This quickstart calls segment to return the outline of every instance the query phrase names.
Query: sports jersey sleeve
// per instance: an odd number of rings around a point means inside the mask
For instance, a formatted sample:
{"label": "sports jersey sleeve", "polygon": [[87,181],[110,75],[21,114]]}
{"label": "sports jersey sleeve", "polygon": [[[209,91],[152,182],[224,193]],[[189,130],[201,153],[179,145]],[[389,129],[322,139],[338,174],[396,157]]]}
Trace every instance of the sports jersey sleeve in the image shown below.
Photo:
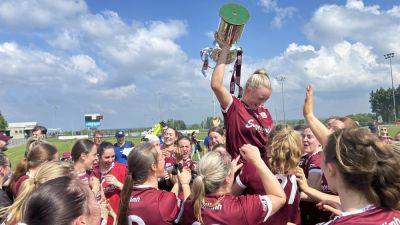
{"label": "sports jersey sleeve", "polygon": [[242,169],[238,176],[236,178],[236,182],[242,189],[246,189],[247,188],[249,179],[248,178],[248,174],[247,165],[249,164],[246,164]]}
{"label": "sports jersey sleeve", "polygon": [[246,196],[241,196],[240,198],[241,202],[244,212],[248,224],[260,224],[265,222],[271,216],[272,208],[272,203],[270,199],[267,195],[248,195]]}
{"label": "sports jersey sleeve", "polygon": [[316,155],[311,156],[309,160],[308,173],[308,174],[313,173],[318,173],[322,174],[321,165],[321,159],[320,154],[316,154]]}
{"label": "sports jersey sleeve", "polygon": [[159,211],[161,216],[164,222],[165,221],[171,222],[173,221],[178,217],[180,202],[180,200],[176,197],[174,193],[164,191],[160,194],[158,203],[159,207]]}
{"label": "sports jersey sleeve", "polygon": [[235,96],[233,95],[231,95],[231,100],[227,107],[224,110],[223,108],[221,109],[224,114],[229,117],[229,115],[230,115],[236,111],[236,107],[240,100]]}

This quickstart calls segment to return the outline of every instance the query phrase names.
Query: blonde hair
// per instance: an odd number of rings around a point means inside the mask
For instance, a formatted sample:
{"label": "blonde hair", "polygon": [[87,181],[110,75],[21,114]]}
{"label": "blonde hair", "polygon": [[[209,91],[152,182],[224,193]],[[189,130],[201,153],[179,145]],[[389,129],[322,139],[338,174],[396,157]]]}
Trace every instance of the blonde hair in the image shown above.
{"label": "blonde hair", "polygon": [[271,166],[273,172],[280,174],[287,174],[291,170],[295,169],[299,162],[301,156],[302,142],[300,135],[296,131],[290,127],[285,127],[276,133],[273,138],[271,142],[270,149],[270,154],[269,162]]}
{"label": "blonde hair", "polygon": [[251,75],[250,76],[247,81],[245,87],[245,89],[250,88],[254,89],[255,88],[264,87],[270,89],[268,90],[272,90],[270,79],[269,75],[265,69],[258,69]]}
{"label": "blonde hair", "polygon": [[5,207],[0,209],[0,217],[4,218],[5,215],[7,215],[7,221],[5,221],[5,224],[12,224],[15,222],[20,222],[22,218],[22,207],[25,201],[40,185],[49,180],[64,176],[68,176],[71,174],[72,170],[71,164],[62,162],[46,162],[39,167],[34,176],[28,179],[22,183],[19,194],[18,195],[14,202],[11,206]]}
{"label": "blonde hair", "polygon": [[[203,203],[206,194],[211,194],[217,192],[219,188],[223,185],[225,179],[232,171],[231,161],[231,157],[216,151],[212,151],[204,155],[199,162],[198,167],[198,176],[193,180],[191,196],[191,200],[194,201],[194,213],[197,220],[202,224],[204,224],[201,215],[201,210]],[[219,202],[218,200],[214,205],[215,207]]]}

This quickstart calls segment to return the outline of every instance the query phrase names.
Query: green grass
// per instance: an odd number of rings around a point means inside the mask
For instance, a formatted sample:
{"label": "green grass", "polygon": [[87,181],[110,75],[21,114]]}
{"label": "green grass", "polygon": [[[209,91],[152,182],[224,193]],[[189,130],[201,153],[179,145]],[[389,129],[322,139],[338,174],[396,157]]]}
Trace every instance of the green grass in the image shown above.
{"label": "green grass", "polygon": [[[20,146],[9,148],[5,153],[9,159],[13,168],[20,162],[24,155],[26,145],[20,145]],[[59,140],[55,138],[48,138],[47,141],[48,141],[57,147],[58,150],[60,155],[64,152],[69,151],[71,151],[73,145],[75,141],[76,140]],[[140,143],[140,138],[138,137],[128,137],[127,140],[131,141],[136,144]],[[200,140],[204,140],[204,138],[207,134],[207,131],[201,131],[198,135],[197,139]],[[117,140],[113,137],[108,137],[103,139],[106,141],[110,142],[114,144]]]}

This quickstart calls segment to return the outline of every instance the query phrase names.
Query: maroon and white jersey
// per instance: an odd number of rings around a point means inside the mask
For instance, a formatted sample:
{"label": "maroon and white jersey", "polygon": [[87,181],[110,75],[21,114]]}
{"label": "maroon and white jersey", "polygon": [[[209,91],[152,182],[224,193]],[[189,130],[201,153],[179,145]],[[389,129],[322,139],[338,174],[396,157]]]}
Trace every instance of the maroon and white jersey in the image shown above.
{"label": "maroon and white jersey", "polygon": [[[285,205],[278,211],[267,220],[265,224],[278,225],[285,225],[289,222],[300,224],[300,210],[299,206],[300,202],[300,193],[297,185],[296,176],[294,175],[285,175],[275,174],[276,177],[280,183],[285,192],[287,199]],[[243,166],[242,170],[236,178],[236,182],[241,188],[245,189],[246,193],[251,194],[265,194],[262,182],[256,169],[251,163],[247,163],[247,164]]]}
{"label": "maroon and white jersey", "polygon": [[298,166],[304,170],[302,171],[305,171],[306,163],[310,155],[309,154],[305,154],[301,156],[299,161],[299,165]]}
{"label": "maroon and white jersey", "polygon": [[334,219],[325,223],[321,223],[318,225],[361,225],[359,224],[366,225],[400,225],[400,211],[377,208],[373,206],[367,206],[369,207],[352,212],[345,212],[340,216],[335,217]]}
{"label": "maroon and white jersey", "polygon": [[233,95],[232,96],[232,102],[228,105],[226,109],[222,109],[224,117],[224,123],[226,130],[226,145],[228,153],[235,159],[239,154],[239,148],[244,144],[251,144],[258,147],[261,153],[265,154],[267,151],[266,147],[268,143],[268,135],[272,129],[273,125],[273,120],[268,110],[263,105],[254,110],[248,109],[243,102]]}
{"label": "maroon and white jersey", "polygon": [[[106,171],[101,172],[99,166],[95,166],[93,169],[93,174],[100,180],[105,196],[114,212],[118,214],[119,206],[120,194],[121,190],[115,186],[106,182],[103,178],[107,175],[113,175],[119,182],[124,183],[126,176],[127,172],[126,165],[121,163],[114,162],[108,170]],[[107,224],[112,225],[113,220],[111,216],[109,216]]]}
{"label": "maroon and white jersey", "polygon": [[172,156],[165,157],[165,171],[169,171],[168,172],[172,171],[175,161],[175,157],[171,155]]}
{"label": "maroon and white jersey", "polygon": [[322,151],[320,151],[309,155],[306,161],[305,162],[304,168],[303,168],[306,178],[312,173],[316,173],[321,174],[322,178],[321,183],[321,190],[322,192],[332,194],[332,193],[329,189],[327,181],[325,177],[321,168],[322,158]]}
{"label": "maroon and white jersey", "polygon": [[[270,199],[265,195],[257,195],[235,196],[229,194],[224,196],[206,196],[201,210],[202,219],[205,225],[214,224],[227,224],[231,225],[256,224],[261,224],[267,220],[271,213],[272,204]],[[200,225],[194,214],[194,201],[186,201],[184,205],[184,214],[182,222],[183,225]]]}
{"label": "maroon and white jersey", "polygon": [[180,202],[177,198],[174,193],[160,190],[149,186],[143,185],[134,186],[130,199],[129,204],[129,215],[128,217],[129,225],[138,225],[161,224],[171,224],[177,217],[179,212],[179,208]]}

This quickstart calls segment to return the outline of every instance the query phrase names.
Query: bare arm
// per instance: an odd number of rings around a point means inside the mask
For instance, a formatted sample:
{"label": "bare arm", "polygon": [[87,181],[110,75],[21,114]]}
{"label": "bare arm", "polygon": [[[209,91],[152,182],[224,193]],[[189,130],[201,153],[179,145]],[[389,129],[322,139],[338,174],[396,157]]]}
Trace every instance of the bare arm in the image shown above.
{"label": "bare arm", "polygon": [[297,168],[296,175],[296,179],[299,186],[302,192],[301,195],[301,199],[309,201],[318,202],[325,200],[330,200],[336,202],[340,204],[340,200],[338,196],[324,193],[314,188],[310,187],[303,171],[301,168]]}
{"label": "bare arm", "polygon": [[313,89],[311,85],[308,85],[306,92],[306,96],[304,105],[303,110],[303,114],[305,119],[311,130],[323,147],[324,146],[325,146],[329,137],[330,133],[327,127],[320,121],[315,116],[313,112]]}
{"label": "bare arm", "polygon": [[285,204],[286,200],[286,195],[278,181],[274,175],[266,165],[262,159],[261,160],[259,149],[256,147],[248,144],[244,144],[240,149],[241,154],[245,160],[249,161],[255,166],[260,177],[266,194],[270,199],[272,203],[271,216],[276,212]]}
{"label": "bare arm", "polygon": [[[225,69],[225,62],[227,58],[229,52],[230,46],[226,43],[221,42],[223,41],[218,41],[219,45],[222,48],[221,53],[218,59],[217,65],[215,66],[211,79],[211,87],[217,98],[221,106],[221,108],[225,110],[228,107],[232,100],[232,96],[223,84],[223,80]],[[216,40],[220,40],[217,38],[216,36]]]}

